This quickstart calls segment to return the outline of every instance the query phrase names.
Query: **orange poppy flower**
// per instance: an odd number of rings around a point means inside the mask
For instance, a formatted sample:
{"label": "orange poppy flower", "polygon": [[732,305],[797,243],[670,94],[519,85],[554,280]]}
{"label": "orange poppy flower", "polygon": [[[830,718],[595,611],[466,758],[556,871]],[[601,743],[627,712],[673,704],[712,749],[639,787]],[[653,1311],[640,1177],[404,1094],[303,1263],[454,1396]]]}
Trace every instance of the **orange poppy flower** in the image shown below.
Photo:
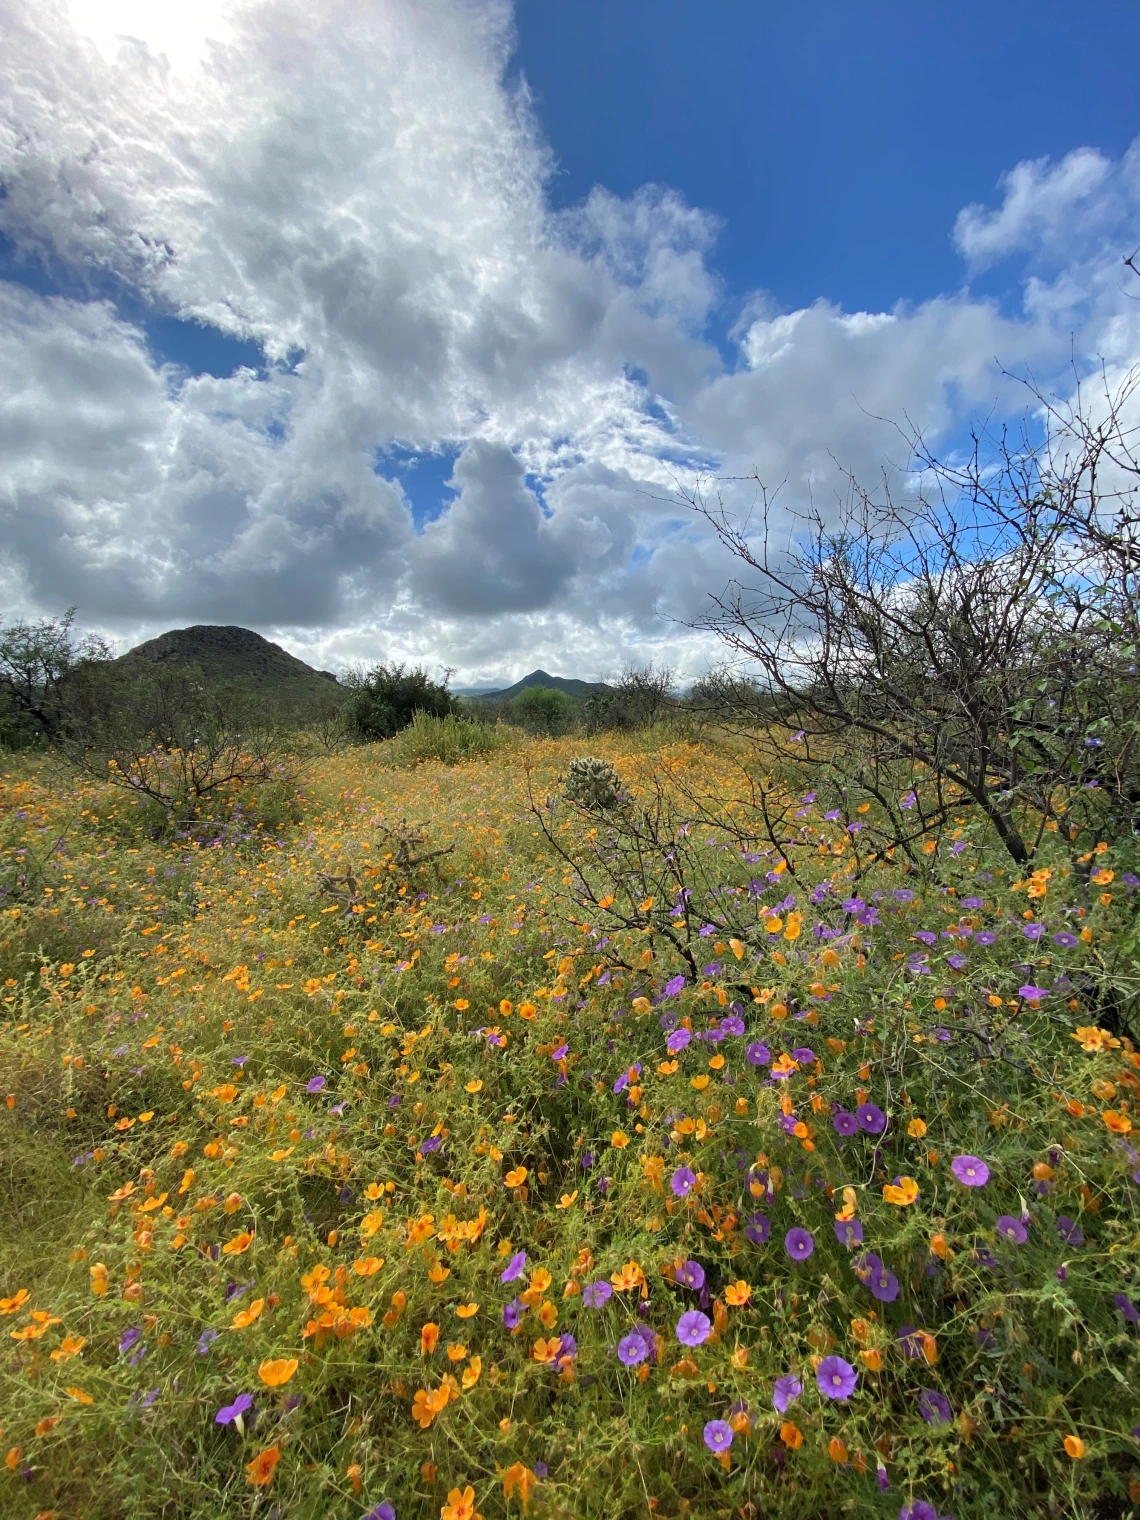
{"label": "orange poppy flower", "polygon": [[1112,1109],[1104,1110],[1102,1117],[1106,1126],[1112,1132],[1118,1134],[1129,1134],[1132,1129],[1132,1122],[1130,1118]]}
{"label": "orange poppy flower", "polygon": [[752,1291],[750,1285],[741,1279],[725,1287],[725,1299],[728,1304],[734,1306],[742,1306],[747,1304],[751,1296]]}
{"label": "orange poppy flower", "polygon": [[354,1261],[352,1265],[354,1272],[361,1277],[372,1276],[384,1266],[384,1258],[369,1256]]}
{"label": "orange poppy flower", "polygon": [[520,1166],[513,1169],[507,1173],[504,1180],[507,1187],[512,1188],[520,1186],[524,1183],[528,1175],[528,1170],[526,1166]]}
{"label": "orange poppy flower", "polygon": [[265,1306],[265,1301],[262,1297],[253,1301],[248,1308],[235,1315],[231,1325],[233,1329],[245,1329],[261,1315]]}
{"label": "orange poppy flower", "polygon": [[482,1364],[480,1356],[474,1356],[470,1361],[462,1376],[462,1385],[464,1390],[468,1391],[478,1383],[481,1373]]}
{"label": "orange poppy flower", "polygon": [[885,1201],[900,1206],[907,1206],[913,1203],[919,1195],[919,1189],[916,1181],[908,1175],[900,1178],[898,1184],[886,1184],[883,1188],[883,1194]]}
{"label": "orange poppy flower", "polygon": [[837,1463],[846,1463],[849,1458],[848,1448],[840,1438],[832,1436],[828,1446],[828,1456]]}
{"label": "orange poppy flower", "polygon": [[248,1231],[241,1231],[222,1246],[223,1254],[236,1255],[242,1254],[249,1249],[254,1239],[253,1233]]}
{"label": "orange poppy flower", "polygon": [[797,1450],[803,1443],[804,1437],[802,1432],[793,1422],[785,1421],[780,1428],[780,1439],[789,1450]]}
{"label": "orange poppy flower", "polygon": [[422,1355],[433,1355],[437,1347],[440,1331],[438,1325],[432,1322],[427,1322],[421,1330],[420,1349]]}
{"label": "orange poppy flower", "polygon": [[475,1491],[469,1484],[462,1492],[457,1488],[453,1488],[448,1495],[448,1502],[441,1507],[441,1520],[483,1520],[475,1508]]}
{"label": "orange poppy flower", "polygon": [[472,1318],[478,1311],[479,1305],[474,1302],[463,1305],[458,1305],[455,1311],[458,1318],[465,1319]]}
{"label": "orange poppy flower", "polygon": [[535,1474],[520,1461],[516,1461],[512,1466],[504,1471],[502,1477],[504,1499],[509,1500],[513,1493],[517,1492],[522,1500],[524,1511],[528,1508],[531,1488],[536,1480]]}
{"label": "orange poppy flower", "polygon": [[264,1486],[271,1482],[280,1456],[280,1450],[276,1445],[260,1452],[247,1464],[245,1469],[248,1482],[255,1486]]}
{"label": "orange poppy flower", "polygon": [[1071,1459],[1076,1460],[1086,1456],[1086,1445],[1080,1437],[1070,1434],[1064,1438],[1063,1445],[1065,1451]]}
{"label": "orange poppy flower", "polygon": [[263,1383],[270,1387],[278,1387],[288,1382],[297,1370],[298,1362],[296,1358],[287,1359],[283,1358],[262,1360],[257,1371]]}

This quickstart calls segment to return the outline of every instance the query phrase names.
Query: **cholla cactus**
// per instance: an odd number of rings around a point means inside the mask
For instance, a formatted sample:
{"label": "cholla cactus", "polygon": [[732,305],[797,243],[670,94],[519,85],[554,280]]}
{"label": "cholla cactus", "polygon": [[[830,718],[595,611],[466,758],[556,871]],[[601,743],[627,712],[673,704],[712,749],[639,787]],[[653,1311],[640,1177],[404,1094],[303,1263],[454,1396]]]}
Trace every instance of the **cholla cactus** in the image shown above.
{"label": "cholla cactus", "polygon": [[589,809],[608,810],[617,806],[622,797],[620,777],[614,767],[607,761],[593,757],[578,757],[570,761],[563,794],[567,800]]}

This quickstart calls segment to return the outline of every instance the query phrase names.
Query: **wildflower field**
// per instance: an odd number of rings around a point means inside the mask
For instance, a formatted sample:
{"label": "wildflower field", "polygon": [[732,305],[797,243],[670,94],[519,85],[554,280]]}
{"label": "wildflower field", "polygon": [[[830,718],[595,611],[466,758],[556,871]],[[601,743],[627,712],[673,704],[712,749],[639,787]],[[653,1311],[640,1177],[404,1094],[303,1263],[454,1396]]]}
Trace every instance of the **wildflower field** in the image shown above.
{"label": "wildflower field", "polygon": [[[927,839],[915,862],[888,859],[852,874],[871,800],[828,809],[788,780],[801,847],[789,857],[747,848],[709,821],[669,823],[657,857],[633,862],[614,845],[605,809],[556,800],[583,741],[516,740],[463,764],[392,768],[381,744],[326,758],[308,771],[293,820],[152,838],[127,797],[34,756],[7,759],[2,779],[0,951],[0,1515],[24,1517],[501,1517],[948,1517],[1140,1515],[1139,1053],[1133,1042],[1140,974],[1131,840],[1073,857],[1060,830],[1047,838],[1024,877],[968,818]],[[734,806],[734,761],[717,745],[599,740],[588,747],[616,768],[630,810],[690,777]]]}

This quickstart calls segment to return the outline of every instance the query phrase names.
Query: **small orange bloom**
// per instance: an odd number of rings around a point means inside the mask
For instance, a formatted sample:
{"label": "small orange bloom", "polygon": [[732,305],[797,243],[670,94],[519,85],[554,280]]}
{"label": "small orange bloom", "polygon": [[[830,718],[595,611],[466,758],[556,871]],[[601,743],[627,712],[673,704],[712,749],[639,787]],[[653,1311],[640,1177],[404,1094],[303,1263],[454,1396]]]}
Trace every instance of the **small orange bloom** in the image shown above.
{"label": "small orange bloom", "polygon": [[283,1358],[262,1360],[258,1370],[261,1381],[270,1387],[278,1387],[288,1382],[297,1370],[298,1362],[296,1358],[287,1359]]}
{"label": "small orange bloom", "polygon": [[438,1343],[440,1331],[438,1325],[432,1322],[428,1322],[423,1327],[421,1331],[420,1350],[422,1355],[433,1355]]}
{"label": "small orange bloom", "polygon": [[478,1311],[479,1305],[474,1302],[471,1303],[458,1305],[455,1311],[458,1318],[465,1319],[472,1318]]}
{"label": "small orange bloom", "polygon": [[520,1461],[516,1461],[512,1466],[504,1471],[502,1478],[504,1499],[508,1500],[517,1491],[522,1501],[524,1512],[528,1507],[531,1488],[536,1480],[536,1475]]}
{"label": "small orange bloom", "polygon": [[520,1166],[513,1169],[507,1173],[504,1180],[507,1187],[512,1188],[520,1186],[524,1183],[528,1175],[528,1170],[526,1166]]}
{"label": "small orange bloom", "polygon": [[1065,1451],[1071,1459],[1076,1460],[1086,1456],[1086,1445],[1080,1437],[1070,1434],[1064,1438],[1063,1446]]}
{"label": "small orange bloom", "polygon": [[913,1138],[920,1139],[926,1135],[927,1131],[927,1125],[925,1121],[919,1117],[915,1117],[908,1123],[908,1135]]}
{"label": "small orange bloom", "polygon": [[253,1233],[248,1231],[241,1231],[222,1246],[223,1254],[236,1255],[242,1254],[248,1250],[254,1239]]}
{"label": "small orange bloom", "polygon": [[837,1437],[832,1437],[828,1446],[828,1453],[830,1458],[837,1463],[847,1463],[849,1456],[848,1449],[842,1440]]}
{"label": "small orange bloom", "polygon": [[904,1176],[899,1179],[898,1184],[886,1184],[883,1188],[883,1194],[885,1201],[900,1206],[907,1206],[913,1203],[919,1195],[919,1189],[916,1181],[912,1177]]}
{"label": "small orange bloom", "polygon": [[803,1443],[803,1434],[797,1426],[791,1421],[784,1421],[780,1428],[780,1439],[789,1450],[797,1450]]}
{"label": "small orange bloom", "polygon": [[462,1492],[457,1488],[453,1488],[448,1495],[448,1502],[441,1507],[441,1520],[483,1520],[475,1509],[475,1492],[473,1487],[469,1485]]}
{"label": "small orange bloom", "polygon": [[280,1450],[276,1445],[259,1453],[247,1464],[245,1469],[248,1482],[255,1486],[264,1486],[270,1483],[274,1475],[275,1469],[280,1458]]}
{"label": "small orange bloom", "polygon": [[745,1306],[751,1297],[752,1291],[750,1285],[741,1279],[725,1287],[725,1301],[732,1306]]}
{"label": "small orange bloom", "polygon": [[1129,1134],[1132,1129],[1132,1122],[1130,1118],[1112,1109],[1104,1110],[1102,1117],[1105,1124],[1111,1132],[1118,1134]]}

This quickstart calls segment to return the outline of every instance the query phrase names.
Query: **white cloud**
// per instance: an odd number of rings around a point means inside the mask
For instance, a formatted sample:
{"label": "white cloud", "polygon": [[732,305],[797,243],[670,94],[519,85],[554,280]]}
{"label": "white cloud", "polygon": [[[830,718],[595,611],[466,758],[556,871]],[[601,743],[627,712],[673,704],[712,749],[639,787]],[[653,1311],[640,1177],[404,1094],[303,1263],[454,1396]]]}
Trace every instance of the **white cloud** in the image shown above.
{"label": "white cloud", "polygon": [[1073,216],[1088,214],[1090,200],[1102,189],[1111,172],[1111,164],[1098,150],[1079,147],[1054,165],[1047,157],[1021,163],[1002,178],[1003,201],[997,209],[991,211],[976,203],[959,212],[953,234],[957,247],[975,268],[983,268],[1015,252],[1037,248],[1045,238],[1051,242],[1070,236]]}
{"label": "white cloud", "polygon": [[[585,675],[616,668],[631,650],[699,667],[711,647],[669,618],[691,619],[732,569],[698,526],[663,498],[704,469],[783,482],[789,506],[834,492],[842,465],[873,478],[885,459],[906,466],[894,420],[948,436],[972,407],[1015,406],[994,359],[1053,372],[1075,335],[1082,360],[1102,351],[1121,367],[1140,354],[1136,312],[1121,289],[1116,235],[1140,206],[1140,147],[1115,164],[1089,149],[1013,169],[997,209],[966,208],[954,234],[972,268],[1020,251],[1029,255],[1019,315],[965,292],[888,312],[848,313],[824,302],[790,313],[758,294],[728,312],[713,261],[717,223],[664,187],[648,186],[624,200],[599,187],[579,207],[552,215],[545,194],[550,161],[523,92],[506,87],[512,13],[502,0],[220,0],[174,9],[128,0],[0,0],[0,228],[24,258],[42,261],[78,294],[65,300],[0,282],[0,522],[9,556],[4,591],[29,611],[79,603],[83,617],[127,638],[190,620],[251,623],[321,663],[391,655],[459,665],[461,681],[518,674],[537,663]],[[138,312],[198,320],[263,346],[269,366],[220,380],[161,368],[149,353]],[[456,451],[454,500],[418,534],[401,487],[373,466],[392,447]],[[739,357],[727,366],[710,334],[714,320],[730,328]]]}

